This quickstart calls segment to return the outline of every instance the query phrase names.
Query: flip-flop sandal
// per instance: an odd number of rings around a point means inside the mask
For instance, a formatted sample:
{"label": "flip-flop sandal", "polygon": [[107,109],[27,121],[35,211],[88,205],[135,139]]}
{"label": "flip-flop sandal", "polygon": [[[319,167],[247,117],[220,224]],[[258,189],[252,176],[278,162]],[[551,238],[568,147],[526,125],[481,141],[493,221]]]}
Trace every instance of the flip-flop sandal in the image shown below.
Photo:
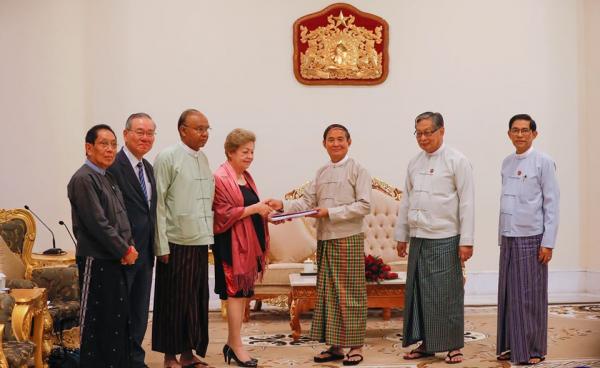
{"label": "flip-flop sandal", "polygon": [[507,361],[511,359],[511,354],[510,350],[509,350],[502,353],[498,356],[497,355],[497,360],[500,361]]}
{"label": "flip-flop sandal", "polygon": [[452,359],[459,356],[463,357],[463,355],[461,352],[457,352],[457,353],[451,355],[449,351],[448,353],[445,360],[445,362],[448,364],[457,364],[462,362],[463,361],[462,359],[459,361],[453,361]]}
{"label": "flip-flop sandal", "polygon": [[342,354],[337,354],[330,350],[324,350],[326,351],[322,351],[319,355],[327,355],[325,356],[314,356],[314,362],[319,363],[331,362],[332,361],[340,360],[344,359],[344,355]]}
{"label": "flip-flop sandal", "polygon": [[[350,354],[346,354],[347,359],[344,359],[342,363],[343,363],[344,366],[352,366],[357,365],[364,360],[362,355],[358,353],[355,353],[351,355]],[[358,360],[349,360],[354,357],[360,357],[360,359]]]}
{"label": "flip-flop sandal", "polygon": [[520,363],[526,365],[535,365],[540,363],[544,361],[545,359],[545,357],[541,356],[533,356],[529,358],[529,360],[534,359],[539,359],[539,361],[535,363],[532,363],[528,361],[524,363]]}
{"label": "flip-flop sandal", "polygon": [[408,355],[412,355],[417,354],[417,356],[403,356],[404,361],[405,360],[414,360],[423,358],[427,357],[431,357],[435,355],[434,353],[430,353],[420,350],[420,346],[415,349],[411,350]]}

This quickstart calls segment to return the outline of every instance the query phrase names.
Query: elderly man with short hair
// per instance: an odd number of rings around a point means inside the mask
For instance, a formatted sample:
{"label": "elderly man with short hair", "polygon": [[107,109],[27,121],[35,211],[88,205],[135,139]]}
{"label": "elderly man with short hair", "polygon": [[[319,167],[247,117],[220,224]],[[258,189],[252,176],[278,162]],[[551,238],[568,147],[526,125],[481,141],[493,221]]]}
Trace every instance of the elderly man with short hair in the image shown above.
{"label": "elderly man with short hair", "polygon": [[117,154],[115,162],[108,170],[115,178],[123,194],[128,217],[132,227],[133,236],[139,255],[136,264],[126,270],[126,276],[129,295],[130,318],[131,322],[130,329],[132,340],[132,368],[141,368],[148,367],[145,363],[145,352],[142,346],[147,327],[154,260],[154,243],[156,216],[156,185],[152,166],[144,157],[152,148],[155,137],[156,125],[148,114],[142,112],[132,114],[127,118],[123,134],[125,145]]}
{"label": "elderly man with short hair", "polygon": [[[164,367],[197,366],[207,365],[192,353],[205,357],[208,344],[208,304],[209,300],[208,277],[208,246],[214,243],[213,234],[213,213],[212,209],[215,187],[213,175],[206,156],[201,150],[208,141],[210,128],[208,120],[199,110],[188,109],[181,114],[177,126],[182,141],[164,150],[157,157],[154,165],[157,188],[157,216],[155,253],[158,258],[153,316],[152,349],[164,353]],[[175,357],[181,353],[180,361]]]}
{"label": "elderly man with short hair", "polygon": [[91,127],[85,136],[85,148],[87,159],[72,177],[68,185],[68,195],[71,207],[73,229],[77,241],[76,256],[81,294],[80,325],[81,345],[80,366],[85,367],[120,367],[127,368],[131,367],[130,354],[130,346],[128,296],[125,274],[127,268],[134,264],[138,255],[134,245],[130,226],[122,194],[112,175],[107,170],[114,161],[117,147],[117,140],[113,130],[107,125],[102,124]]}
{"label": "elderly man with short hair", "polygon": [[547,352],[548,286],[548,264],[551,260],[556,241],[559,219],[559,188],[556,176],[556,166],[553,160],[547,155],[534,149],[532,144],[538,134],[536,122],[527,114],[519,114],[512,117],[509,122],[508,136],[517,151],[503,160],[501,172],[502,186],[499,226],[500,264],[498,295],[497,352],[499,360],[509,360],[517,364],[536,364],[544,360]]}
{"label": "elderly man with short hair", "polygon": [[409,162],[406,178],[405,194],[401,202],[395,229],[398,255],[404,257],[407,253],[407,245],[410,240],[407,276],[403,331],[403,347],[422,341],[419,346],[403,356],[407,360],[433,356],[436,352],[447,351],[446,362],[450,364],[460,363],[463,359],[461,349],[464,345],[464,292],[461,265],[472,256],[474,227],[474,185],[471,165],[463,154],[452,148],[445,146],[443,140],[445,129],[442,114],[426,111],[416,117],[414,134],[422,151]]}

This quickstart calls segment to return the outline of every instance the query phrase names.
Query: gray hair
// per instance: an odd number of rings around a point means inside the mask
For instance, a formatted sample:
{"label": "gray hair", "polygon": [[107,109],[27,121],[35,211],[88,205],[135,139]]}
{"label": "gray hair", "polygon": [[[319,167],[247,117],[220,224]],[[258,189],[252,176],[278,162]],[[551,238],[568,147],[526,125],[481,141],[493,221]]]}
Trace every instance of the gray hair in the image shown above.
{"label": "gray hair", "polygon": [[143,112],[138,112],[140,113],[135,113],[130,115],[127,120],[126,122],[125,129],[130,130],[131,130],[132,122],[134,119],[145,118],[150,120],[154,123],[155,127],[156,125],[153,120],[148,114]]}
{"label": "gray hair", "polygon": [[419,114],[415,119],[415,128],[417,124],[417,123],[423,120],[429,119],[432,120],[435,129],[438,129],[444,127],[444,122],[443,118],[441,114],[437,112],[426,112]]}

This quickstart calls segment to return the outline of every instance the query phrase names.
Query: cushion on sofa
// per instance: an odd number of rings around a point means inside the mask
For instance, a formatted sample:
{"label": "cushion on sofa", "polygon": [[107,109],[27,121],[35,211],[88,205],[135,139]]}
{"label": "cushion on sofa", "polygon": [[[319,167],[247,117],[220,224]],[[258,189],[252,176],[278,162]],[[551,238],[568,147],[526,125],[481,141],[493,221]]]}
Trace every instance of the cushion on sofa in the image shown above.
{"label": "cushion on sofa", "polygon": [[262,282],[260,282],[260,285],[289,285],[289,275],[292,273],[299,273],[303,271],[303,263],[275,263],[269,265],[267,270],[264,275]]}
{"label": "cushion on sofa", "polygon": [[270,263],[300,263],[316,252],[316,242],[315,238],[311,236],[301,219],[295,219],[278,225],[269,224],[270,240]]}

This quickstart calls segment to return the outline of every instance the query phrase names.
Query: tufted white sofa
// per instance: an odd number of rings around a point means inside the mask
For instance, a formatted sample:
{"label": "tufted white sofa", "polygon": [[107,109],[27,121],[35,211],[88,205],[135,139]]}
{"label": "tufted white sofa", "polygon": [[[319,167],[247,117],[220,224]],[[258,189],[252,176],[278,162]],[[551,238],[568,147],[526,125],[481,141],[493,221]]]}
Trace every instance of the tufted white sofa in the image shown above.
{"label": "tufted white sofa", "polygon": [[[303,218],[294,220],[278,225],[270,224],[271,246],[269,266],[262,281],[256,284],[255,291],[256,309],[260,308],[260,300],[268,299],[269,304],[284,306],[288,305],[288,296],[290,291],[289,274],[302,272],[304,259],[314,259],[317,245],[316,237],[315,220],[311,218]],[[365,217],[365,254],[378,255],[396,272],[406,271],[406,259],[398,257],[393,232],[402,193],[399,189],[393,187],[378,179],[372,179],[371,213]],[[286,194],[286,199],[292,199],[302,197],[305,185]]]}

